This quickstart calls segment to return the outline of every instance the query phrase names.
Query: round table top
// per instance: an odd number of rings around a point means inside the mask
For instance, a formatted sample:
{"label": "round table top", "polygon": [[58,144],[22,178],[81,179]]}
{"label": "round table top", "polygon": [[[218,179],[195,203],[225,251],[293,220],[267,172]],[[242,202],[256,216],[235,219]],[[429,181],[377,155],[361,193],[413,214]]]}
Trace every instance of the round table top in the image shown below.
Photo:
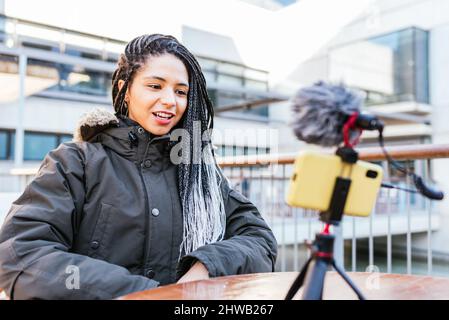
{"label": "round table top", "polygon": [[[122,300],[283,300],[291,285],[298,275],[298,272],[278,272],[274,273],[268,273],[248,274],[213,278],[205,280],[163,286],[153,289],[134,293],[118,298]],[[449,279],[426,276],[421,276],[394,274],[348,272],[349,277],[369,300],[392,300],[423,299],[427,300],[440,299],[449,299]],[[323,299],[338,300],[357,299],[356,295],[336,272],[327,272],[325,280]],[[300,299],[301,291],[296,294],[295,299]]]}

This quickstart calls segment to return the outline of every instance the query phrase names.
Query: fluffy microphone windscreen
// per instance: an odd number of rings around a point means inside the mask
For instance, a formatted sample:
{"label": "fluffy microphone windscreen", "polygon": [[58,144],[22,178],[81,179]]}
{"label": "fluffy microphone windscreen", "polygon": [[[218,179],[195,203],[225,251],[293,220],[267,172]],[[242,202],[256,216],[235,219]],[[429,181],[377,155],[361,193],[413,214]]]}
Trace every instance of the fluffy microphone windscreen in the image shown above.
{"label": "fluffy microphone windscreen", "polygon": [[[359,111],[363,97],[341,85],[334,85],[323,82],[319,82],[311,86],[300,89],[293,98],[292,103],[293,118],[291,125],[295,134],[299,139],[308,143],[324,146],[337,146],[343,142],[343,125],[351,114]],[[351,138],[358,133],[354,131],[350,133]]]}

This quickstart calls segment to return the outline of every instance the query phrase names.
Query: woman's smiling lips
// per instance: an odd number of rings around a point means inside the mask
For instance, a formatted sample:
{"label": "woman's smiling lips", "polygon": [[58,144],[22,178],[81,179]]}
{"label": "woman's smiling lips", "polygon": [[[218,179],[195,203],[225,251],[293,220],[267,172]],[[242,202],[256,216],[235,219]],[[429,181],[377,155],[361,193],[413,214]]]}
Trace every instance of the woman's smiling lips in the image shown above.
{"label": "woman's smiling lips", "polygon": [[159,111],[152,112],[152,113],[154,116],[157,123],[161,125],[166,125],[170,123],[172,119],[175,115],[175,113],[169,111],[163,110]]}

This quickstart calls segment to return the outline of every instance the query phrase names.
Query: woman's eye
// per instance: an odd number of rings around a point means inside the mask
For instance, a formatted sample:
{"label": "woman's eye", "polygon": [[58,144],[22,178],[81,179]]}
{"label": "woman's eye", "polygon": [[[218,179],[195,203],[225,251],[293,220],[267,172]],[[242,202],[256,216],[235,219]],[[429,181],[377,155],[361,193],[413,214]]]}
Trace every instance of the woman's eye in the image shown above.
{"label": "woman's eye", "polygon": [[148,87],[155,89],[159,89],[162,87],[159,85],[148,85]]}
{"label": "woman's eye", "polygon": [[183,90],[177,90],[177,93],[181,95],[187,95],[187,92]]}

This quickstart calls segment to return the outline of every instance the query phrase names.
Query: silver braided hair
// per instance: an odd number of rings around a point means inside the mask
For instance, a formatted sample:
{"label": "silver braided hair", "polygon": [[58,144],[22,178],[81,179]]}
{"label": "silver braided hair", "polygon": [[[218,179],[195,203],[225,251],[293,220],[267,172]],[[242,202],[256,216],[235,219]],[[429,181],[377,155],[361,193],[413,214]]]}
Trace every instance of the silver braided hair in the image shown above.
{"label": "silver braided hair", "polygon": [[[187,155],[188,159],[178,165],[178,180],[179,192],[183,213],[183,239],[180,249],[180,257],[191,252],[204,245],[222,240],[225,232],[226,218],[221,186],[224,177],[216,161],[213,151],[211,141],[199,141],[202,148],[194,147],[195,139],[191,139],[193,143],[186,139],[181,139],[183,158]],[[116,113],[122,116],[128,116],[128,107],[124,101],[126,90],[130,86],[134,75],[146,62],[149,57],[161,55],[165,53],[172,54],[181,60],[188,70],[189,78],[188,106],[181,120],[173,129],[181,128],[188,131],[190,137],[194,137],[196,129],[200,129],[201,135],[213,129],[213,107],[206,89],[206,82],[200,66],[194,56],[181,44],[174,37],[159,34],[143,35],[134,39],[127,44],[125,51],[120,57],[117,70],[113,73],[112,86],[113,103]],[[123,87],[119,90],[118,83],[120,79],[125,81]],[[169,146],[173,147],[179,141],[171,141]]]}

